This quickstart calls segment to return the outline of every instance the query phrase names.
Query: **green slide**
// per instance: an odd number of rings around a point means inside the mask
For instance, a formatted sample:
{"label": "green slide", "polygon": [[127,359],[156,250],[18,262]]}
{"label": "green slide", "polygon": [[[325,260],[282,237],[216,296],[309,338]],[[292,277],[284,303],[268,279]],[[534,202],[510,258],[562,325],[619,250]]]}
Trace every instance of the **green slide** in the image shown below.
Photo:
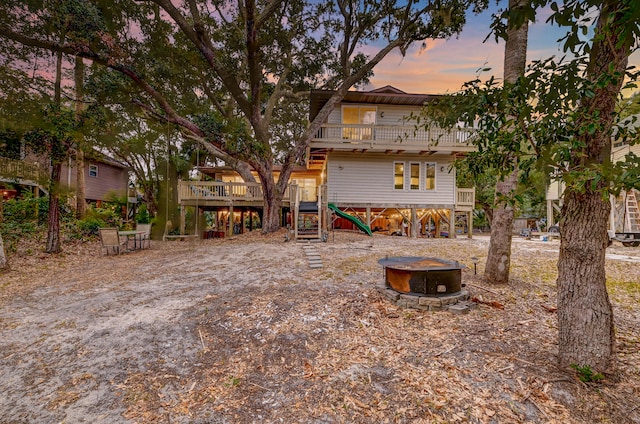
{"label": "green slide", "polygon": [[370,236],[372,236],[372,232],[369,226],[364,224],[357,218],[340,210],[333,204],[329,202],[328,208],[334,211],[337,215],[350,221],[356,225],[360,230],[364,232]]}

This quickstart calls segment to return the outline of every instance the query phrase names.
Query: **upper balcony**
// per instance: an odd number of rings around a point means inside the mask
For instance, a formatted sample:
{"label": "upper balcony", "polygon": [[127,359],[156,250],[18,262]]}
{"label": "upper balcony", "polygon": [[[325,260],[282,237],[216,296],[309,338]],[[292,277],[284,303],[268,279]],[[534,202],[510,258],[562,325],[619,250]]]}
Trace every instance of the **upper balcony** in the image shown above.
{"label": "upper balcony", "polygon": [[454,153],[475,151],[476,147],[471,142],[473,131],[464,129],[444,130],[439,128],[419,129],[409,125],[404,126],[351,124],[323,124],[321,128],[311,142],[311,149],[331,149],[344,151],[418,153]]}

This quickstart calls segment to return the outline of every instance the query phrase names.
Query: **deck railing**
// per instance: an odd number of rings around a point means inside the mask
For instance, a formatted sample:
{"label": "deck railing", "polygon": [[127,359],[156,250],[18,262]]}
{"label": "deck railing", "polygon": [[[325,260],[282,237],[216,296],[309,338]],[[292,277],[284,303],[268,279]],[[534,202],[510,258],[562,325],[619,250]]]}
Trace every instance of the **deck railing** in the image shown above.
{"label": "deck railing", "polygon": [[406,149],[413,148],[424,150],[435,149],[436,146],[445,147],[463,147],[467,149],[474,147],[469,141],[473,135],[473,131],[468,129],[456,129],[450,131],[438,128],[416,128],[412,125],[399,126],[371,125],[331,124],[323,124],[314,138],[312,143],[330,144],[336,147],[341,146],[346,148],[351,147],[356,148],[361,145],[371,148],[402,148]]}
{"label": "deck railing", "polygon": [[[244,183],[230,182],[208,181],[178,181],[178,195],[179,201],[194,201],[198,200],[225,201],[246,201],[259,202],[263,200],[263,194],[261,184],[257,183]],[[288,201],[289,197],[289,188],[286,189],[283,201]]]}
{"label": "deck railing", "polygon": [[[217,182],[207,181],[178,181],[178,194],[180,202],[185,201],[249,201],[260,202],[263,200],[261,184],[256,183]],[[456,208],[460,210],[473,210],[475,203],[475,188],[456,188]],[[290,185],[286,190],[282,201],[286,203],[290,201],[291,197],[290,193],[296,193],[295,189]]]}
{"label": "deck railing", "polygon": [[45,173],[37,163],[29,163],[22,161],[1,157],[0,158],[0,177],[7,179],[10,179],[18,181],[22,180],[26,180],[34,182],[39,182],[45,180],[47,177]]}
{"label": "deck railing", "polygon": [[461,210],[473,210],[475,206],[475,188],[456,188],[456,209]]}

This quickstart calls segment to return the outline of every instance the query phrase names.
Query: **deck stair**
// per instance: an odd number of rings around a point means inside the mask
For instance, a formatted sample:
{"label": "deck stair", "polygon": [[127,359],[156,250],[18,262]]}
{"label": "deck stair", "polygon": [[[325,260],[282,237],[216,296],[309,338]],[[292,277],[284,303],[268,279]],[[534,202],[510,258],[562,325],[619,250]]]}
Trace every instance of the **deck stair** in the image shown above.
{"label": "deck stair", "polygon": [[635,190],[630,190],[627,194],[625,199],[626,207],[625,228],[627,228],[629,232],[640,232],[640,211],[637,198],[635,194]]}
{"label": "deck stair", "polygon": [[298,238],[317,238],[319,233],[319,224],[318,207],[316,202],[300,202],[297,217],[297,230]]}
{"label": "deck stair", "polygon": [[323,265],[322,260],[316,246],[310,243],[307,243],[302,246],[304,252],[307,258],[309,264],[309,268],[314,269],[322,269]]}

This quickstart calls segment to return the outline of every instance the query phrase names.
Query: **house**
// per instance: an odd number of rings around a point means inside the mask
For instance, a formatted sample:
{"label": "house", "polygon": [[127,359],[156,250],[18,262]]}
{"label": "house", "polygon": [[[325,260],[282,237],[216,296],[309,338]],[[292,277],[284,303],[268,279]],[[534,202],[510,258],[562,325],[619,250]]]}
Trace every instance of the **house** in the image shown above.
{"label": "house", "polygon": [[[438,96],[409,94],[388,86],[368,92],[348,92],[342,102],[334,109],[311,142],[306,157],[306,166],[294,169],[283,201],[282,226],[291,225],[296,238],[323,238],[330,229],[350,229],[416,236],[453,237],[457,232],[471,235],[472,216],[475,200],[475,188],[458,188],[453,163],[456,158],[476,148],[469,143],[472,132],[465,129],[446,131],[438,128],[416,129],[414,122],[408,120],[409,115],[420,113],[423,104]],[[237,173],[226,167],[199,168],[211,181],[178,181],[178,197],[181,208],[181,233],[184,234],[185,207],[214,212],[214,226],[221,234],[232,234],[232,223],[243,222],[240,231],[244,231],[246,219],[261,211],[263,201],[261,187],[259,183],[244,183]],[[313,90],[310,99],[310,120],[314,119],[334,92]],[[199,224],[198,232],[204,227]]]}
{"label": "house", "polygon": [[[625,246],[640,246],[640,191],[636,184],[636,188],[621,192],[617,197],[611,196],[610,234],[612,238],[622,242]],[[625,161],[627,154],[633,154],[640,157],[640,144],[637,143],[632,145],[628,140],[616,138],[613,140],[611,152],[611,159],[613,163]],[[626,118],[621,124],[628,127],[635,126],[637,131],[640,125],[640,114]]]}
{"label": "house", "polygon": [[[626,246],[640,246],[640,192],[637,188],[622,192],[617,196],[610,196],[611,209],[609,223],[609,232],[610,238],[620,241]],[[555,225],[554,217],[561,213],[562,202],[565,184],[557,179],[552,179],[548,186],[546,195],[547,203],[547,217],[548,227]],[[627,140],[614,135],[612,140],[611,155],[611,163],[625,161],[627,155],[631,153],[640,157],[640,144],[632,144]],[[624,127],[639,126],[640,114],[627,118],[620,124]]]}
{"label": "house", "polygon": [[[88,203],[92,203],[98,206],[105,201],[110,201],[112,195],[123,196],[127,195],[129,179],[129,168],[120,162],[110,157],[96,151],[91,151],[85,154],[84,163],[85,198]],[[77,173],[75,163],[73,159],[69,159],[62,167],[61,176],[61,182],[63,186],[75,192],[77,182]]]}
{"label": "house", "polygon": [[[109,201],[112,193],[123,196],[127,193],[128,181],[128,168],[121,163],[98,152],[94,151],[85,156],[84,172],[85,176],[85,197],[88,202],[99,204],[104,201]],[[21,160],[4,157],[0,157],[0,188],[17,195],[24,190],[32,191],[37,196],[45,195],[47,189],[50,173],[48,161],[44,158],[26,154]],[[77,178],[75,164],[71,158],[62,166],[61,177],[61,185],[70,190],[75,190]]]}
{"label": "house", "polygon": [[[411,236],[444,236],[453,237],[456,232],[464,232],[472,237],[472,213],[475,201],[475,189],[457,187],[454,159],[476,149],[469,141],[473,134],[471,130],[463,129],[448,131],[433,126],[429,128],[416,128],[416,122],[409,119],[410,115],[419,115],[423,105],[439,96],[420,94],[409,94],[390,86],[366,92],[350,91],[331,113],[311,142],[307,160],[308,169],[321,171],[322,184],[326,186],[326,203],[341,217],[352,216],[372,230],[395,234],[405,233]],[[313,90],[310,99],[310,120],[314,119],[324,105],[333,95],[332,91]],[[330,227],[347,225],[343,220],[336,220]]]}

